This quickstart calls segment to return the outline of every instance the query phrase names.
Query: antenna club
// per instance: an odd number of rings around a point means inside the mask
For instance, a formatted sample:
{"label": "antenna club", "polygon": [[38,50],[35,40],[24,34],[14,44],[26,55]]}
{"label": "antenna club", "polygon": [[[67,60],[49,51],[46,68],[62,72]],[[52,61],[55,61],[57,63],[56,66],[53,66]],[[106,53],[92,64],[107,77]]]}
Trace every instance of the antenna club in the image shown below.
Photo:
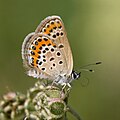
{"label": "antenna club", "polygon": [[89,72],[94,72],[94,70],[90,69]]}
{"label": "antenna club", "polygon": [[102,64],[102,62],[100,61],[95,63],[97,64],[95,65]]}

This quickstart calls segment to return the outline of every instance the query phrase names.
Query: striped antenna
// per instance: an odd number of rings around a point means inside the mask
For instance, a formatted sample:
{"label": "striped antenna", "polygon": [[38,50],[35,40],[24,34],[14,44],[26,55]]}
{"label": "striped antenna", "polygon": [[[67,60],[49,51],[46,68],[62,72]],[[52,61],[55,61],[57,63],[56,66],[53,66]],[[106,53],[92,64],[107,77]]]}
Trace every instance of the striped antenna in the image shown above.
{"label": "striped antenna", "polygon": [[102,62],[100,61],[98,62],[89,64],[81,66],[81,67],[78,68],[84,71],[93,72],[95,71],[92,69],[86,69],[86,67],[97,65],[102,64]]}

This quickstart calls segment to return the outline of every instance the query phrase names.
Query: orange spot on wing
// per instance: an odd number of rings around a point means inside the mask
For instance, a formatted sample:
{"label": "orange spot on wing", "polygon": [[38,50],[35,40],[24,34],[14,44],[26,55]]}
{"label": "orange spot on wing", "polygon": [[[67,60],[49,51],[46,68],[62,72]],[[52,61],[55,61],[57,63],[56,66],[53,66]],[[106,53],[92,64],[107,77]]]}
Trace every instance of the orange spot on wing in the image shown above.
{"label": "orange spot on wing", "polygon": [[47,27],[46,32],[43,33],[45,34],[49,34],[50,33],[48,28]]}
{"label": "orange spot on wing", "polygon": [[57,23],[58,28],[59,27],[63,25],[61,23]]}
{"label": "orange spot on wing", "polygon": [[37,58],[36,57],[32,55],[32,56],[34,59],[32,63],[34,67],[37,67],[37,63],[36,65]]}
{"label": "orange spot on wing", "polygon": [[[37,59],[39,55],[37,51],[35,50],[32,51],[36,54],[34,55],[30,55],[35,59]],[[39,51],[40,51],[40,50],[39,49]]]}
{"label": "orange spot on wing", "polygon": [[49,43],[50,44],[53,46],[57,44],[55,44],[49,39],[46,41],[42,39],[42,41],[37,43],[39,44],[34,46],[36,47],[36,50],[31,50],[36,54],[34,55],[30,55],[34,58],[34,62],[33,63],[36,68],[37,66],[36,61],[37,61],[39,56],[40,56],[41,53],[38,53],[42,51],[38,48],[43,47],[42,45],[45,44],[47,47]]}
{"label": "orange spot on wing", "polygon": [[52,29],[57,26],[56,25],[55,23],[50,25],[51,29]]}

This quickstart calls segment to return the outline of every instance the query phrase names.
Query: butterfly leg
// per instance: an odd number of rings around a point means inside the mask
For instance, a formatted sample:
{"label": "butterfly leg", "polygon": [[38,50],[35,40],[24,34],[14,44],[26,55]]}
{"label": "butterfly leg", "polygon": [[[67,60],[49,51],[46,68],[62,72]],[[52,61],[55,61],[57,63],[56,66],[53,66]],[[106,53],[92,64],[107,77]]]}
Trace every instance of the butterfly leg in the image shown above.
{"label": "butterfly leg", "polygon": [[[62,84],[62,91],[61,92],[63,92],[66,89],[67,90],[67,92],[70,91],[71,87],[70,83],[64,83]],[[67,89],[66,88],[67,88]]]}
{"label": "butterfly leg", "polygon": [[56,80],[54,80],[51,84],[51,90],[56,84],[57,86]]}

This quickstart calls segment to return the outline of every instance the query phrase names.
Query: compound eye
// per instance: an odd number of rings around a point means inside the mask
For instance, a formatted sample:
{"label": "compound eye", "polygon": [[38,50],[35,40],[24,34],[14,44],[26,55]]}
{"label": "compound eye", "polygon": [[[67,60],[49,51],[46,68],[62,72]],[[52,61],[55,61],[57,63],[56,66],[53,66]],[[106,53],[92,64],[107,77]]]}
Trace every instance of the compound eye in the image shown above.
{"label": "compound eye", "polygon": [[80,77],[80,73],[76,73],[75,71],[72,71],[72,79],[74,80],[79,78]]}

